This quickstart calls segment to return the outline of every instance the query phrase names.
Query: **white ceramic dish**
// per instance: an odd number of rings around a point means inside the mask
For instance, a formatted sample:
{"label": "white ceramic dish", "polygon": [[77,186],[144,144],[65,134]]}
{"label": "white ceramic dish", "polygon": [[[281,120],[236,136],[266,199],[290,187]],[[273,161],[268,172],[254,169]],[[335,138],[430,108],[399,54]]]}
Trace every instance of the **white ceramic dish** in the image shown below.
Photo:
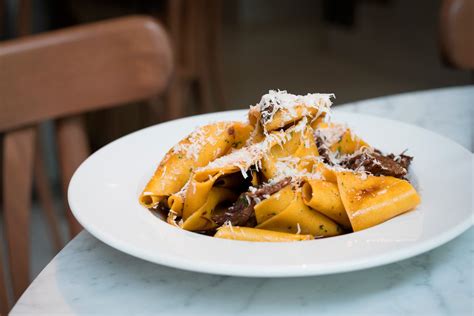
{"label": "white ceramic dish", "polygon": [[213,121],[245,119],[246,111],[231,111],[191,117],[160,124],[128,135],[106,146],[92,155],[78,168],[70,183],[68,197],[72,211],[81,224],[93,235],[107,244],[126,253],[152,262],[182,269],[215,274],[256,277],[283,277],[327,274],[362,269],[382,265],[411,257],[434,248],[456,237],[472,225],[472,154],[461,146],[444,137],[423,129],[399,122],[357,114],[335,112],[334,121],[347,122],[355,132],[370,144],[383,150],[397,153],[409,148],[409,154],[415,156],[411,171],[423,201],[417,209],[372,228],[356,233],[326,239],[291,243],[254,243],[213,238],[181,230],[162,221],[138,204],[138,196],[164,154],[176,143],[196,127]]}

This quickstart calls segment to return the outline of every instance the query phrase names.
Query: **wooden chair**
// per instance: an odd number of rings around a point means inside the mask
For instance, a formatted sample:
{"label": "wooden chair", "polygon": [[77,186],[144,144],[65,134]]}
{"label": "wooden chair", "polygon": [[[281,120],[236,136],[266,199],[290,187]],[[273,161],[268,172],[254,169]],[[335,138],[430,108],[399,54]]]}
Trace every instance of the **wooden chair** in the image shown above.
{"label": "wooden chair", "polygon": [[[88,142],[81,115],[87,112],[107,108],[134,101],[146,99],[161,93],[166,89],[172,69],[172,55],[167,34],[153,18],[134,16],[74,27],[0,43],[0,133],[4,133],[3,142],[3,182],[5,227],[14,299],[18,299],[29,284],[29,219],[32,179],[43,176],[33,171],[37,154],[37,124],[45,120],[55,119],[59,161],[64,194],[74,170],[89,154]],[[68,209],[68,218],[71,231],[76,234],[81,228]],[[3,296],[0,291],[0,303]]]}
{"label": "wooden chair", "polygon": [[174,50],[176,64],[175,71],[166,95],[168,111],[170,118],[177,118],[190,114],[188,106],[190,100],[189,96],[193,96],[197,103],[199,112],[209,112],[215,110],[224,110],[226,101],[224,94],[218,53],[220,44],[219,42],[221,25],[222,0],[168,0],[167,5],[166,20]]}
{"label": "wooden chair", "polygon": [[441,53],[445,62],[451,66],[461,69],[474,71],[474,0],[443,0],[440,12],[440,30],[439,28],[440,38]]}
{"label": "wooden chair", "polygon": [[6,315],[8,314],[9,306],[9,301],[5,279],[4,272],[5,274],[5,270],[3,267],[3,255],[2,248],[4,247],[0,247],[0,315]]}

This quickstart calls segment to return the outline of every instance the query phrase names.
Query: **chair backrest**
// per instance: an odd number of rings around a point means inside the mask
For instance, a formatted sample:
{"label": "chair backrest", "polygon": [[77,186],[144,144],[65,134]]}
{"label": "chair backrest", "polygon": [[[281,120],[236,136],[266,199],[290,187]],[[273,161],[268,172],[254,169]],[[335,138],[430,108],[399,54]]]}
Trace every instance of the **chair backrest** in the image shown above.
{"label": "chair backrest", "polygon": [[[84,25],[3,42],[0,42],[0,131],[3,135],[3,194],[5,226],[14,299],[18,299],[29,284],[29,219],[31,191],[38,123],[52,119],[56,122],[58,152],[64,192],[73,172],[89,153],[86,133],[79,114],[145,99],[163,92],[167,85],[173,68],[171,47],[165,31],[154,19],[142,16],[133,16]],[[0,290],[0,305],[3,300],[4,292]],[[68,212],[70,223],[77,223]],[[81,225],[75,224],[75,234]]]}
{"label": "chair backrest", "polygon": [[443,0],[440,13],[440,36],[441,52],[445,61],[454,67],[466,70],[474,70],[474,0]]}
{"label": "chair backrest", "polygon": [[0,43],[0,132],[48,119],[62,117],[108,107],[149,97],[165,89],[172,67],[172,56],[167,36],[163,29],[153,19],[144,17],[131,17],[90,24],[18,39]]}

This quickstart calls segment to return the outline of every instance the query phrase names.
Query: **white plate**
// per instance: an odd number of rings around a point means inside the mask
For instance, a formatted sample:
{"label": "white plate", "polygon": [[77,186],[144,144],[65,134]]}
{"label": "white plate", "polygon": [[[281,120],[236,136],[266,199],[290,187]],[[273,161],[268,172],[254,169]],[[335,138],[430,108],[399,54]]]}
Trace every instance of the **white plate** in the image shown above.
{"label": "white plate", "polygon": [[408,124],[364,115],[335,112],[334,121],[346,122],[367,142],[385,151],[398,153],[406,149],[415,157],[411,170],[423,202],[417,209],[372,228],[356,233],[326,239],[292,243],[254,243],[213,238],[181,230],[162,221],[138,203],[138,196],[167,150],[197,127],[212,121],[245,119],[246,111],[231,111],[191,117],[160,124],[128,135],[106,146],[89,157],[77,170],[70,183],[68,197],[70,206],[78,221],[93,235],[107,244],[128,254],[153,262],[182,269],[216,274],[258,277],[280,277],[314,275],[350,271],[377,266],[411,257],[436,247],[456,237],[472,225],[472,154],[464,148],[442,136]]}

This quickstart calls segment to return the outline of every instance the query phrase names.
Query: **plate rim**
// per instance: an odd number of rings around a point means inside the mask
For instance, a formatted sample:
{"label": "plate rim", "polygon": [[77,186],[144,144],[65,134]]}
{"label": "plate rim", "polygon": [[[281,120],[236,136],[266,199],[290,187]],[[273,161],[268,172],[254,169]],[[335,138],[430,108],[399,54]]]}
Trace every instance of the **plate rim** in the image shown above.
{"label": "plate rim", "polygon": [[[222,111],[185,117],[153,125],[120,137],[96,151],[80,164],[74,173],[69,183],[67,195],[69,205],[73,214],[80,224],[96,238],[117,250],[152,263],[164,265],[170,267],[189,271],[219,275],[247,277],[296,277],[332,274],[361,270],[397,262],[424,253],[440,246],[452,240],[462,234],[472,226],[474,221],[473,214],[456,225],[434,237],[393,250],[388,253],[381,253],[370,256],[370,260],[365,259],[351,260],[347,263],[332,264],[327,267],[322,267],[320,263],[308,263],[303,266],[295,265],[269,266],[262,270],[260,265],[242,265],[219,263],[212,265],[206,263],[194,262],[182,257],[163,254],[153,256],[127,243],[119,242],[111,236],[88,224],[81,216],[71,199],[72,191],[80,171],[88,161],[113,144],[138,133],[142,133],[159,125],[167,125],[184,120],[195,119],[204,119],[209,116],[228,114],[245,114],[247,110],[239,109],[240,110]],[[335,111],[351,116],[369,117],[384,121],[389,121],[415,128],[442,138],[474,157],[472,153],[466,148],[450,138],[425,128],[401,121],[363,113],[357,113],[335,109]]]}

